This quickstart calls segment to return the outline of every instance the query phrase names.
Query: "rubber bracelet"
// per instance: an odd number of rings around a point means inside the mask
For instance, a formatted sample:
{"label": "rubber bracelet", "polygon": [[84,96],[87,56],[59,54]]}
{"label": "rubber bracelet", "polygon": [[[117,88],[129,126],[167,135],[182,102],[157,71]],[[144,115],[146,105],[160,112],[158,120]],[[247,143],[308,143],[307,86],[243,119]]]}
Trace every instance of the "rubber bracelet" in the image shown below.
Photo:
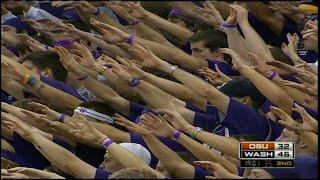
{"label": "rubber bracelet", "polygon": [[137,78],[133,78],[129,83],[130,88],[131,87],[135,87],[139,85],[140,83],[139,79]]}
{"label": "rubber bracelet", "polygon": [[197,126],[195,130],[191,135],[191,136],[194,140],[195,139],[197,134],[202,131],[202,129],[198,127]]}
{"label": "rubber bracelet", "polygon": [[173,139],[178,139],[182,133],[180,131],[176,130],[175,135],[174,133]]}
{"label": "rubber bracelet", "polygon": [[49,46],[47,45],[45,45],[45,49],[48,50],[49,50]]}
{"label": "rubber bracelet", "polygon": [[22,81],[24,84],[28,84],[27,83],[30,79],[31,76],[30,75],[26,75],[23,79]]}
{"label": "rubber bracelet", "polygon": [[94,14],[95,15],[99,15],[100,11],[100,9],[98,7],[97,10]]}
{"label": "rubber bracelet", "polygon": [[270,80],[273,80],[277,75],[277,73],[273,71],[271,75],[268,77],[266,77]]}
{"label": "rubber bracelet", "polygon": [[143,22],[139,19],[136,20],[135,19],[131,25],[131,27],[135,27],[136,26],[140,23]]}
{"label": "rubber bracelet", "polygon": [[233,28],[237,28],[238,27],[237,24],[234,24],[224,23],[220,26],[224,28],[229,28],[229,29]]}
{"label": "rubber bracelet", "polygon": [[135,39],[136,38],[135,34],[132,34],[128,37],[127,42],[128,43],[132,43]]}
{"label": "rubber bracelet", "polygon": [[87,79],[88,77],[87,73],[86,75],[85,75],[82,77],[77,79],[78,81],[82,81]]}
{"label": "rubber bracelet", "polygon": [[107,149],[113,142],[110,138],[107,138],[103,140],[102,145],[105,146],[103,147]]}
{"label": "rubber bracelet", "polygon": [[66,117],[66,115],[65,114],[61,114],[58,120],[60,120],[58,121],[63,123]]}

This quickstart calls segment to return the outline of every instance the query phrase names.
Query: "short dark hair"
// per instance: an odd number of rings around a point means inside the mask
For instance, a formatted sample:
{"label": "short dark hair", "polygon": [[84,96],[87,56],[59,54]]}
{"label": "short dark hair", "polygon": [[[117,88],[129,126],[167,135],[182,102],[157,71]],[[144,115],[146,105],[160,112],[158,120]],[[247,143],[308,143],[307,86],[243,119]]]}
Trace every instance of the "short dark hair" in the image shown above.
{"label": "short dark hair", "polygon": [[39,51],[35,52],[31,52],[26,55],[23,59],[24,61],[27,60],[31,61],[39,70],[43,70],[46,68],[51,68],[51,71],[52,69],[54,79],[55,79],[62,82],[66,82],[68,72],[64,67],[60,61],[60,57],[59,56],[56,52],[52,51]]}
{"label": "short dark hair", "polygon": [[112,116],[117,112],[114,109],[114,108],[107,104],[101,102],[95,101],[92,101],[88,102],[84,102],[79,105],[79,106],[84,107],[88,109],[93,110],[100,113],[110,116]]}
{"label": "short dark hair", "polygon": [[213,29],[208,29],[210,30],[200,31],[198,32],[191,37],[189,38],[189,42],[191,43],[195,42],[204,41],[206,47],[208,48],[213,52],[215,51],[219,48],[228,48],[228,46],[227,35],[223,32]]}
{"label": "short dark hair", "polygon": [[242,77],[237,77],[239,78],[234,78],[234,79],[228,82],[220,88],[219,89],[221,92],[230,97],[242,97],[249,96],[253,101],[253,108],[258,109],[266,100],[266,99],[258,90],[252,82]]}

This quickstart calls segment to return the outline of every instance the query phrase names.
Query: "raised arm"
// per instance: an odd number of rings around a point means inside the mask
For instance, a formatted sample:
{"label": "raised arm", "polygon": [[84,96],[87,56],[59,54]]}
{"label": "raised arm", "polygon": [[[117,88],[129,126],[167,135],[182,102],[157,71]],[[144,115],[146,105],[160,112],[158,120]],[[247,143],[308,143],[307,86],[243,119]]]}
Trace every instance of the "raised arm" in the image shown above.
{"label": "raised arm", "polygon": [[[119,60],[121,64],[125,66],[131,72],[135,74],[135,76],[148,82],[156,86],[162,90],[170,94],[183,101],[192,103],[197,106],[202,110],[206,111],[206,106],[207,102],[205,98],[200,97],[188,88],[185,85],[168,80],[144,71],[137,66],[137,64],[132,61],[124,59],[120,57],[116,59]],[[125,48],[136,56],[143,60],[141,64],[142,67],[157,69],[158,64],[157,62],[161,61],[157,56],[153,54],[151,50],[147,48],[147,49],[138,44],[134,42],[131,46],[127,43],[122,43],[121,47],[122,46],[126,46]],[[135,61],[138,63],[140,62]]]}
{"label": "raised arm", "polygon": [[141,19],[153,25],[153,27],[158,27],[156,28],[161,29],[170,33],[180,39],[184,41],[185,41],[189,38],[194,34],[193,32],[186,28],[173,23],[154,14],[144,9],[140,4],[141,3],[127,3],[129,8],[133,9],[133,10],[141,12],[142,16]]}
{"label": "raised arm", "polygon": [[260,21],[268,26],[276,35],[280,36],[284,24],[280,19],[276,17],[276,15],[272,13],[270,9],[262,2],[257,2],[259,1],[252,2],[246,1],[245,3],[249,9],[250,12]]}
{"label": "raised arm", "polygon": [[231,50],[226,48],[222,48],[221,52],[230,55],[232,58],[233,66],[244,76],[249,79],[262,94],[269,100],[274,104],[281,108],[290,114],[291,114],[291,109],[293,106],[293,99],[288,95],[278,86],[274,83],[256,71],[252,68],[242,63],[241,58],[238,54]]}
{"label": "raised arm", "polygon": [[163,111],[167,113],[164,116],[165,119],[178,130],[184,132],[194,138],[210,146],[219,151],[231,156],[235,158],[239,158],[238,153],[238,141],[222,136],[217,135],[213,133],[211,133],[197,129],[197,128],[187,123],[186,121],[179,113],[167,111]]}
{"label": "raised arm", "polygon": [[132,36],[116,28],[106,24],[100,22],[94,19],[91,19],[90,23],[94,26],[98,27],[99,31],[104,35],[98,37],[110,43],[129,42],[135,41],[138,43],[148,47],[159,57],[169,62],[171,62],[176,64],[180,64],[181,66],[189,68],[195,71],[201,67],[207,67],[209,63],[205,60],[193,57],[180,50],[176,48],[170,47],[151,41],[146,40],[142,38]]}
{"label": "raised arm", "polygon": [[141,117],[141,122],[156,135],[164,137],[173,138],[177,140],[181,144],[190,152],[200,160],[209,160],[215,162],[219,162],[231,172],[238,174],[237,167],[225,158],[215,153],[211,150],[183,133],[180,133],[167,122],[166,118],[170,119],[167,121],[173,122],[177,118],[183,118],[178,112],[166,111],[166,113],[156,115],[153,113],[148,113]]}
{"label": "raised arm", "polygon": [[143,127],[124,119],[120,118],[116,120],[117,124],[121,125],[134,132],[142,136],[149,148],[152,152],[161,162],[172,178],[192,178],[194,177],[194,173],[195,171],[193,166],[185,162],[180,156],[165,145],[156,137],[153,135],[151,131]]}
{"label": "raised arm", "polygon": [[176,47],[168,41],[165,37],[144,23],[142,19],[141,18],[144,14],[139,11],[132,11],[132,9],[128,8],[128,4],[130,4],[130,2],[109,2],[105,4],[114,11],[123,18],[130,23],[130,27],[137,32],[138,36],[144,38],[148,40],[154,41],[167,46]]}
{"label": "raised arm", "polygon": [[62,63],[68,71],[72,73],[78,78],[83,78],[80,82],[93,93],[99,98],[111,105],[117,110],[122,113],[126,115],[129,115],[130,109],[130,105],[129,101],[123,98],[111,88],[101,83],[89,76],[78,68],[77,67],[74,60],[72,60],[72,56],[70,54],[65,48],[61,47],[56,47],[56,49],[59,54]]}
{"label": "raised arm", "polygon": [[[3,70],[7,72],[15,81],[20,82],[30,91],[32,92],[39,97],[49,102],[58,106],[63,107],[69,110],[73,110],[79,104],[83,101],[78,100],[77,98],[51,86],[47,85],[40,80],[38,79],[38,75],[34,73],[29,70],[23,65],[16,63],[12,60],[5,56],[1,55],[2,62],[2,66]],[[31,81],[25,81],[30,79],[28,78],[33,79],[32,83]]]}
{"label": "raised arm", "polygon": [[34,128],[23,123],[22,121],[15,117],[10,118],[4,120],[4,125],[20,134],[24,138],[33,143],[34,145],[39,151],[42,154],[53,164],[66,173],[71,175],[77,178],[94,178],[95,176],[96,168],[86,163],[64,148],[54,143],[43,136],[39,133]]}
{"label": "raised arm", "polygon": [[158,69],[162,70],[162,71],[166,72],[178,80],[194,92],[200,96],[206,99],[222,113],[226,113],[228,108],[229,102],[229,97],[225,95],[219,91],[211,85],[203,80],[183,70],[176,67],[172,66],[168,63],[163,61],[158,61]]}
{"label": "raised arm", "polygon": [[[281,109],[272,106],[271,108],[270,108],[273,113],[280,118],[279,123],[284,126],[289,130],[295,132],[303,141],[305,143],[309,146],[314,153],[317,153],[318,146],[318,142],[317,140],[318,136],[316,133],[308,131],[306,131],[306,129],[310,130],[310,125],[306,125],[309,123],[304,121],[302,124],[297,122],[291,118],[288,114]],[[297,106],[296,106],[298,109],[303,107]],[[300,111],[302,110],[297,110]]]}
{"label": "raised arm", "polygon": [[263,40],[259,35],[251,26],[249,23],[248,18],[248,11],[244,8],[242,6],[236,5],[231,5],[231,6],[237,13],[237,18],[238,24],[239,24],[244,35],[246,44],[250,51],[255,53],[263,57],[266,61],[270,61],[273,59],[272,55],[270,51]]}

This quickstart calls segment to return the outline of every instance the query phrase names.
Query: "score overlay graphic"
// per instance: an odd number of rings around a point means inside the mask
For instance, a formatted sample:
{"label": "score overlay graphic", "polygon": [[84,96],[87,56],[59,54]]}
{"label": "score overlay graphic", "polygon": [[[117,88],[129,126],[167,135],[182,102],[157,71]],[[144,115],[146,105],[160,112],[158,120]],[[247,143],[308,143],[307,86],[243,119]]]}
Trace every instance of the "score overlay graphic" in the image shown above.
{"label": "score overlay graphic", "polygon": [[265,141],[261,142],[255,141],[250,142],[239,142],[239,157],[241,161],[241,167],[246,168],[290,168],[294,167],[295,149],[293,142],[267,142]]}

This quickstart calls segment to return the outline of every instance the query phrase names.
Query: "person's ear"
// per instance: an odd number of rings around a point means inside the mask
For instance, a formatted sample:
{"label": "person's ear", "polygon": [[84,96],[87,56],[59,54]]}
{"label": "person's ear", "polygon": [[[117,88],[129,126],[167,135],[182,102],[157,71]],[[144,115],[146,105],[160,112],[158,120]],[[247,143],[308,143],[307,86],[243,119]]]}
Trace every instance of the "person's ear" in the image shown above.
{"label": "person's ear", "polygon": [[41,75],[46,77],[53,78],[53,73],[51,68],[45,68],[45,69],[41,71]]}

